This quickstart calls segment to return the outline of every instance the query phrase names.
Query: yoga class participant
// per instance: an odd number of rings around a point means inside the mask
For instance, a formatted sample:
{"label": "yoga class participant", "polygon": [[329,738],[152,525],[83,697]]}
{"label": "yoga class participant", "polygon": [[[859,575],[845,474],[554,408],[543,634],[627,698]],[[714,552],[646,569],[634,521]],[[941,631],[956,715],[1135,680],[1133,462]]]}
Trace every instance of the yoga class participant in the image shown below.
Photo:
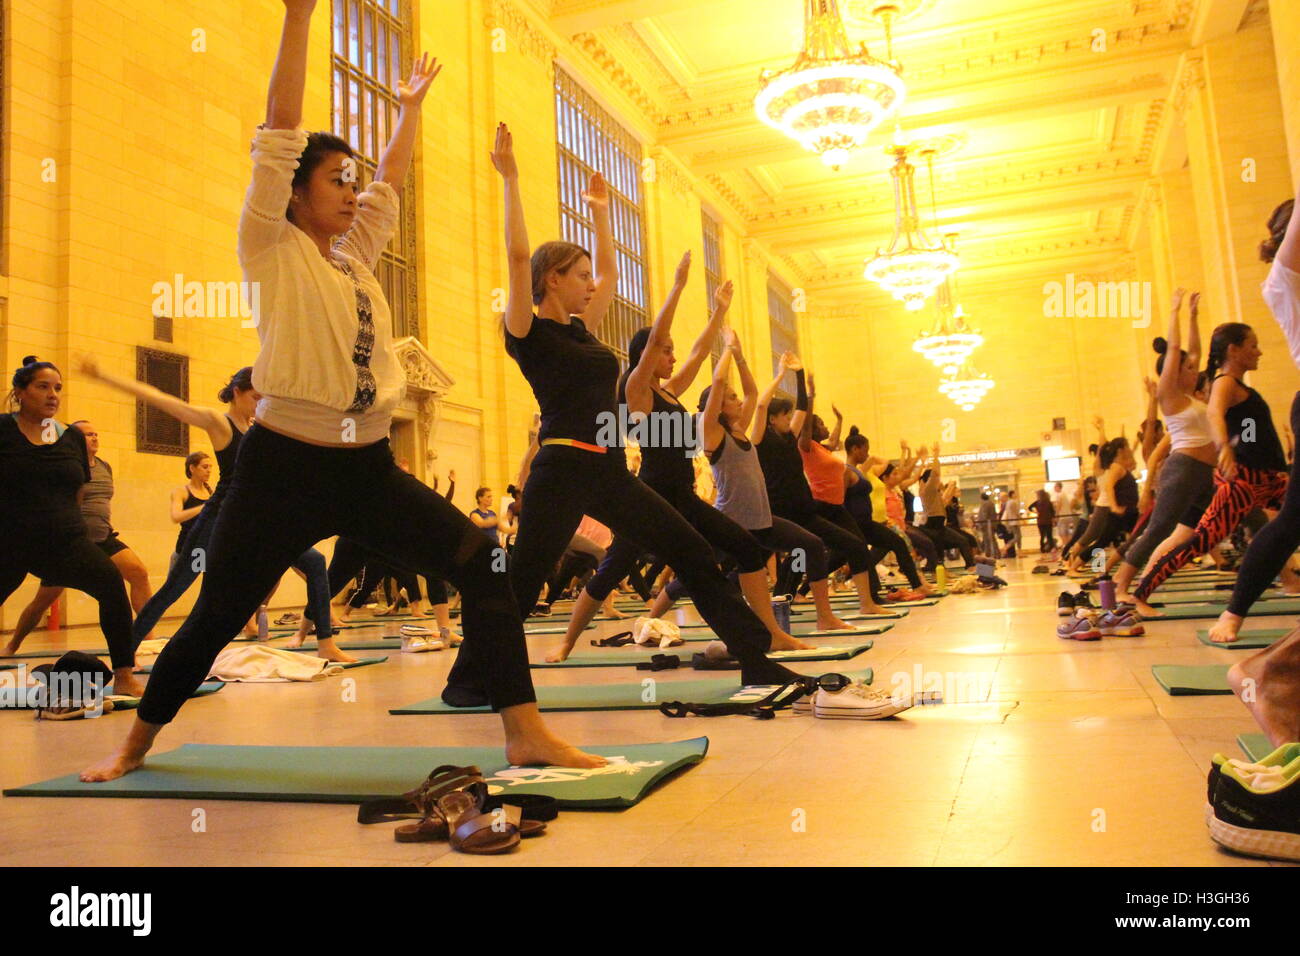
{"label": "yoga class participant", "polygon": [[535,703],[522,624],[506,575],[492,569],[492,548],[471,522],[437,493],[397,467],[387,437],[405,379],[393,345],[389,306],[373,270],[397,226],[399,194],[415,147],[420,105],[440,68],[426,54],[416,59],[410,78],[397,86],[400,114],[372,181],[362,191],[351,146],[337,136],[300,130],[313,0],[286,0],[283,33],[268,96],[266,121],[254,136],[253,173],[239,225],[238,253],[247,281],[260,283],[262,308],[257,329],[262,347],[253,372],[260,394],[256,421],[242,441],[238,468],[212,533],[207,568],[197,603],[186,623],[162,651],[128,737],[116,753],[81,773],[86,782],[113,779],[140,766],[158,734],[207,675],[215,658],[299,553],[320,539],[343,533],[411,568],[446,576],[462,593],[465,642],[454,665],[459,705],[489,703],[505,724],[505,758],[514,765],[603,766],[604,758],[584,753],[549,733]]}
{"label": "yoga class participant", "polygon": [[[625,536],[668,563],[689,589],[700,613],[741,663],[741,684],[783,684],[796,675],[765,656],[773,637],[718,568],[707,540],[663,498],[628,471],[621,436],[607,434],[618,420],[616,385],[620,374],[617,356],[594,336],[614,297],[618,278],[607,188],[599,173],[592,176],[586,195],[597,239],[594,274],[591,254],[575,244],[555,240],[530,253],[510,130],[500,123],[491,159],[504,183],[506,244],[509,261],[509,300],[503,322],[506,349],[527,379],[541,409],[540,445],[523,489],[523,507],[509,574],[521,613],[532,609],[545,582],[585,513],[607,525],[617,538]],[[661,354],[645,356],[653,374],[666,342],[655,342]],[[680,448],[675,453],[693,478],[690,463]],[[656,395],[659,400],[670,407],[672,395]],[[457,668],[453,668],[449,684],[457,681]]]}
{"label": "yoga class participant", "polygon": [[869,572],[870,551],[860,536],[819,515],[804,469],[798,436],[808,437],[811,427],[809,416],[810,397],[802,363],[794,354],[786,353],[780,358],[780,373],[793,370],[796,376],[796,404],[774,395],[780,378],[759,397],[750,438],[756,447],[766,483],[772,513],[815,534],[828,549],[828,568],[834,568],[847,561],[856,586],[860,614],[887,613],[875,601]]}
{"label": "yoga class participant", "polygon": [[[134,632],[137,646],[150,632],[165,612],[180,599],[208,564],[208,542],[236,469],[240,445],[260,396],[252,384],[252,367],[239,369],[217,395],[228,406],[225,413],[187,403],[152,386],[102,372],[96,360],[88,356],[80,362],[79,371],[87,377],[142,400],[187,425],[204,429],[212,442],[220,471],[219,482],[180,546],[179,558],[171,564],[166,581],[136,617]],[[307,583],[309,603],[297,636],[300,645],[314,617],[328,618],[328,578],[324,556],[311,547],[293,562],[293,568]],[[317,656],[344,664],[356,659],[339,649],[330,632],[319,635]],[[245,623],[245,636],[256,637],[258,632],[254,620]],[[259,605],[267,603],[273,588]]]}
{"label": "yoga class participant", "polygon": [[[1283,504],[1275,517],[1256,534],[1243,557],[1229,605],[1209,633],[1214,642],[1229,643],[1236,641],[1241,623],[1262,594],[1280,573],[1286,589],[1295,592],[1300,584],[1293,555],[1300,544],[1300,468],[1293,459]],[[1273,214],[1277,225],[1273,235],[1261,246],[1261,259],[1272,264],[1262,288],[1263,297],[1286,338],[1294,365],[1300,370],[1300,226],[1292,205],[1290,216],[1282,215],[1283,206]],[[1251,709],[1263,725],[1280,690],[1292,715],[1300,703],[1300,689],[1295,682],[1295,664],[1300,627],[1266,651],[1266,666],[1262,654],[1237,666],[1228,678],[1235,688],[1241,688],[1244,677],[1252,675],[1269,680],[1268,702]],[[1292,435],[1300,431],[1300,392],[1296,393],[1291,407],[1290,422]],[[1286,740],[1300,739],[1296,721],[1285,728]],[[1284,728],[1264,726],[1271,739]]]}
{"label": "yoga class participant", "polygon": [[[1157,547],[1182,526],[1189,538],[1214,497],[1214,467],[1217,456],[1205,403],[1195,397],[1201,354],[1198,318],[1199,293],[1192,293],[1189,303],[1189,331],[1186,351],[1181,348],[1180,311],[1185,292],[1181,287],[1174,294],[1167,337],[1155,339],[1153,346],[1158,355],[1156,397],[1169,440],[1168,455],[1161,465],[1159,483],[1153,506],[1140,537],[1130,543],[1114,577],[1116,602],[1134,604],[1141,614],[1153,613],[1151,607],[1138,603],[1128,590],[1135,576],[1146,567]],[[1149,471],[1155,451],[1147,455]]]}
{"label": "yoga class participant", "polygon": [[[147,569],[138,555],[123,542],[111,525],[111,502],[114,492],[113,474],[109,463],[98,457],[99,443],[98,434],[89,421],[80,420],[71,424],[83,433],[88,448],[91,479],[81,492],[80,510],[88,529],[88,537],[111,559],[128,586],[131,603],[137,612],[152,596]],[[34,597],[20,614],[6,653],[15,655],[25,638],[38,624],[42,615],[57,601],[65,589],[42,581]]]}
{"label": "yoga class participant", "polygon": [[170,492],[170,518],[179,527],[174,551],[169,560],[169,570],[181,556],[184,539],[214,493],[210,483],[213,460],[206,452],[199,451],[190,454],[184,463],[188,483]]}
{"label": "yoga class participant", "polygon": [[959,551],[964,561],[966,573],[975,573],[976,556],[969,539],[947,525],[947,515],[945,491],[941,481],[940,448],[937,441],[933,448],[927,470],[922,475],[920,481],[920,496],[924,513],[923,530],[931,539],[942,563],[945,550],[954,549]]}
{"label": "yoga class participant", "polygon": [[1098,498],[1087,528],[1077,543],[1077,549],[1068,560],[1067,573],[1077,574],[1085,560],[1093,560],[1091,556],[1094,549],[1103,550],[1119,543],[1137,521],[1139,493],[1136,480],[1132,474],[1136,461],[1127,439],[1121,436],[1105,442],[1099,452],[1099,461],[1103,470],[1098,480]]}
{"label": "yoga class participant", "polygon": [[80,429],[63,425],[54,418],[61,405],[62,377],[56,366],[28,355],[12,377],[9,404],[13,411],[0,417],[0,542],[0,604],[7,600],[31,572],[52,586],[73,588],[91,596],[99,604],[99,622],[110,652],[115,694],[138,696],[145,687],[134,676],[134,644],[131,633],[132,613],[122,576],[110,557],[90,540],[80,504],[83,487],[92,479],[86,437]]}
{"label": "yoga class participant", "polygon": [[469,516],[473,524],[480,529],[489,540],[495,545],[499,545],[499,518],[495,511],[491,510],[492,500],[492,490],[485,486],[478,489],[475,494],[476,507],[470,512]]}
{"label": "yoga class participant", "polygon": [[1269,407],[1261,395],[1241,380],[1245,373],[1257,369],[1261,354],[1256,333],[1246,324],[1233,322],[1218,325],[1211,338],[1207,369],[1211,390],[1207,413],[1217,456],[1214,497],[1196,527],[1193,537],[1167,552],[1154,563],[1132,595],[1143,617],[1159,617],[1160,613],[1149,607],[1148,598],[1167,578],[1194,558],[1205,554],[1234,531],[1255,507],[1277,510],[1287,489],[1287,467]]}
{"label": "yoga class participant", "polygon": [[898,600],[914,600],[925,597],[932,593],[930,586],[919,574],[906,541],[888,526],[887,502],[888,486],[882,474],[890,467],[884,460],[869,456],[870,441],[858,431],[857,426],[852,426],[844,444],[848,463],[842,474],[845,482],[845,507],[871,549],[870,564],[871,569],[887,554],[893,554],[911,589],[898,594]]}

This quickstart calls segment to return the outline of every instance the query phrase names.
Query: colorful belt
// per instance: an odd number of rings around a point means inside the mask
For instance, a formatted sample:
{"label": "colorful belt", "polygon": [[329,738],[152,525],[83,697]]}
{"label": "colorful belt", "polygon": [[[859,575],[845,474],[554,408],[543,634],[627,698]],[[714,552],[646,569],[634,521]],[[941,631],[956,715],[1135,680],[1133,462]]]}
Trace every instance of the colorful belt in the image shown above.
{"label": "colorful belt", "polygon": [[591,444],[574,439],[564,438],[549,438],[540,442],[541,446],[554,445],[565,445],[600,454],[605,454],[608,450],[603,447]]}

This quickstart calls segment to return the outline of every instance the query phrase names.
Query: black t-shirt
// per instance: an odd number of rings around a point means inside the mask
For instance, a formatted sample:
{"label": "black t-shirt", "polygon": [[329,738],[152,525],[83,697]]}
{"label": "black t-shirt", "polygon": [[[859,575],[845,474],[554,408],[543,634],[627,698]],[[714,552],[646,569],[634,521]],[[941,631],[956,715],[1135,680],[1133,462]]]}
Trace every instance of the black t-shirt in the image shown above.
{"label": "black t-shirt", "polygon": [[[91,477],[85,436],[77,427],[67,427],[55,441],[45,444],[33,444],[21,431],[13,414],[0,415],[0,528],[10,532],[39,532],[49,534],[87,534],[86,525],[77,502],[77,492]],[[8,546],[19,546],[11,541]]]}
{"label": "black t-shirt", "polygon": [[581,318],[572,315],[570,325],[534,316],[528,335],[519,339],[506,330],[505,337],[506,351],[517,363],[533,391],[541,412],[539,439],[566,438],[607,447],[610,431],[606,424],[611,424],[617,438],[617,426],[615,386],[619,375],[619,362],[613,352],[588,331]]}
{"label": "black t-shirt", "polygon": [[[666,399],[659,391],[652,388],[652,416],[643,428],[642,435],[645,440],[640,443],[641,465],[637,477],[670,501],[675,501],[680,496],[694,494],[695,476],[692,461],[694,449],[686,449],[686,439],[694,434],[692,416],[679,401]],[[617,396],[620,403],[626,405],[626,384],[631,370],[622,375],[618,381]],[[635,428],[637,423],[629,411],[629,427]]]}
{"label": "black t-shirt", "polygon": [[787,519],[800,520],[814,513],[815,505],[804,473],[802,459],[798,450],[797,439],[793,433],[781,435],[769,425],[757,447],[766,482],[772,512]]}

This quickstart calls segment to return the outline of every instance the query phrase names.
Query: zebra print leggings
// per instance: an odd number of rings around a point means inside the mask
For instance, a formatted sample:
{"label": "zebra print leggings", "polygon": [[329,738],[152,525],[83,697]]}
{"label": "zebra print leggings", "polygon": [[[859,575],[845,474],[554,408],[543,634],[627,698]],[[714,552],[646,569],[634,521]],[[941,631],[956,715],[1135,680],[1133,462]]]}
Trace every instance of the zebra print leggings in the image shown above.
{"label": "zebra print leggings", "polygon": [[1215,471],[1215,495],[1197,526],[1193,537],[1164,555],[1144,578],[1133,594],[1144,602],[1167,578],[1194,558],[1203,555],[1231,534],[1246,516],[1257,507],[1279,509],[1287,487],[1288,475],[1281,471],[1254,468],[1238,464],[1234,478],[1230,481]]}

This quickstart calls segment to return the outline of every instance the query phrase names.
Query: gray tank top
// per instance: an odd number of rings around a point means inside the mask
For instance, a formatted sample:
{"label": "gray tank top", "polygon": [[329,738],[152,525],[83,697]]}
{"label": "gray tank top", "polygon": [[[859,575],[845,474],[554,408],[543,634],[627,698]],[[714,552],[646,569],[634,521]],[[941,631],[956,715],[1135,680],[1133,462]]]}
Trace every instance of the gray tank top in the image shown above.
{"label": "gray tank top", "polygon": [[87,525],[89,540],[97,543],[105,541],[112,533],[111,520],[111,502],[114,492],[114,483],[111,467],[101,459],[97,459],[95,464],[91,469],[91,479],[87,486],[81,507],[81,511]]}
{"label": "gray tank top", "polygon": [[709,456],[716,489],[715,507],[746,530],[761,530],[772,527],[772,517],[764,475],[754,443],[746,441],[744,446],[727,430],[720,446]]}

